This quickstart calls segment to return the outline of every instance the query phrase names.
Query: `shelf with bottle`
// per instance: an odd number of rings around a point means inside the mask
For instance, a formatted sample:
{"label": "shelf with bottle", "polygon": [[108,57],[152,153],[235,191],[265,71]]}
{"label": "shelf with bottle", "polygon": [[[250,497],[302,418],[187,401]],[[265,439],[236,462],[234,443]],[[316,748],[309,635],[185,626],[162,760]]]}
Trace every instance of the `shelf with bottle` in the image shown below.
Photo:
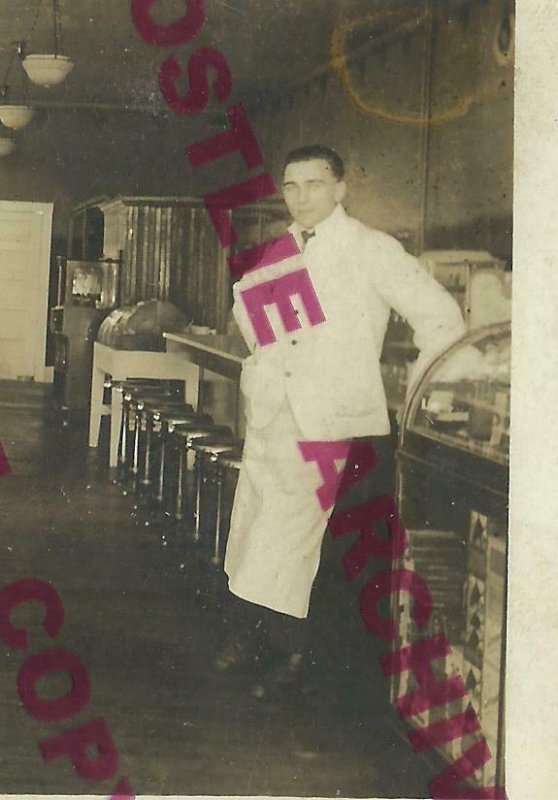
{"label": "shelf with bottle", "polygon": [[[419,629],[413,619],[413,598],[403,591],[394,598],[393,612],[396,618],[398,637],[394,648],[408,647],[429,636],[444,635],[450,644],[446,656],[431,663],[434,676],[439,681],[461,678],[468,694],[447,703],[434,706],[418,713],[407,719],[409,727],[419,732],[429,726],[452,718],[470,708],[476,713],[493,757],[468,780],[471,786],[488,786],[503,780],[504,761],[503,742],[504,708],[503,698],[506,552],[506,520],[498,515],[492,517],[475,511],[473,502],[467,511],[465,507],[454,510],[453,515],[446,516],[444,528],[436,527],[408,528],[408,545],[400,566],[419,574],[428,587],[432,600],[432,612],[427,629]],[[474,735],[466,735],[441,743],[435,750],[446,762],[454,763],[476,740]],[[419,689],[416,678],[412,671],[405,671],[392,678],[392,701]],[[424,523],[433,515],[437,523],[441,522],[439,511],[431,508],[423,518],[415,517],[414,522]]]}

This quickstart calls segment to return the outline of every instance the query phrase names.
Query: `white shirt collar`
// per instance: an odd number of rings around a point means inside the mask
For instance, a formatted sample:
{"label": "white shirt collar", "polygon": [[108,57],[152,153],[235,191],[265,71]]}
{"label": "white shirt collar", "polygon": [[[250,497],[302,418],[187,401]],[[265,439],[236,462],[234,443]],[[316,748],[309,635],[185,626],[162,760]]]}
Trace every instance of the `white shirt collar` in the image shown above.
{"label": "white shirt collar", "polygon": [[[329,216],[316,225],[313,230],[321,238],[324,233],[333,232],[339,223],[347,217],[346,212],[340,202],[336,206]],[[290,225],[288,229],[294,236],[301,250],[303,249],[302,231],[307,230],[295,221]]]}

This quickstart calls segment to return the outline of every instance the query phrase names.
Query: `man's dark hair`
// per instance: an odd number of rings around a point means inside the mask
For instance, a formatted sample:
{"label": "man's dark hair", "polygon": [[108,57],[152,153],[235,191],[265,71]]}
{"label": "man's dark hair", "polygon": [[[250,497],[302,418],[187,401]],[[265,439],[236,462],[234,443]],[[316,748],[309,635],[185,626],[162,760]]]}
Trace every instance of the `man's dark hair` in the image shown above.
{"label": "man's dark hair", "polygon": [[345,171],[343,161],[336,151],[324,145],[319,144],[315,144],[297,148],[290,151],[285,158],[284,167],[291,163],[321,159],[327,161],[334,176],[339,180],[343,179]]}

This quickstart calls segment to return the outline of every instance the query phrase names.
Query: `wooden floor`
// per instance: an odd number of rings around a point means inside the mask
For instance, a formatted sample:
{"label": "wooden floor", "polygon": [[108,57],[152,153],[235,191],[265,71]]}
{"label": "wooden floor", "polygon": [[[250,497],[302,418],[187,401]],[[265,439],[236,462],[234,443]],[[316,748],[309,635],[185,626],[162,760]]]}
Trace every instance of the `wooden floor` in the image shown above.
{"label": "wooden floor", "polygon": [[[62,598],[66,613],[64,628],[54,644],[78,654],[90,671],[93,699],[72,722],[42,723],[32,720],[19,701],[16,678],[24,656],[0,647],[0,793],[95,794],[110,796],[117,779],[95,784],[79,779],[65,757],[46,764],[39,753],[38,741],[98,717],[107,721],[120,755],[119,775],[127,775],[137,794],[401,797],[425,798],[433,770],[422,756],[415,755],[397,727],[397,718],[387,699],[387,684],[376,661],[385,648],[364,633],[355,601],[346,591],[335,551],[328,550],[314,595],[308,624],[315,664],[305,685],[296,691],[274,687],[258,700],[250,692],[261,675],[247,671],[237,675],[222,674],[214,665],[214,657],[227,632],[223,619],[228,599],[221,572],[209,566],[205,551],[193,549],[183,531],[175,531],[168,522],[146,525],[146,512],[107,477],[107,447],[88,452],[84,427],[58,427],[49,406],[49,390],[30,384],[0,383],[0,437],[11,464],[12,474],[0,480],[0,587],[27,577],[51,582]],[[26,623],[33,632],[34,651],[54,645],[39,629],[39,608],[30,605],[14,614],[14,622]],[[66,693],[51,677],[42,683],[43,692]]]}

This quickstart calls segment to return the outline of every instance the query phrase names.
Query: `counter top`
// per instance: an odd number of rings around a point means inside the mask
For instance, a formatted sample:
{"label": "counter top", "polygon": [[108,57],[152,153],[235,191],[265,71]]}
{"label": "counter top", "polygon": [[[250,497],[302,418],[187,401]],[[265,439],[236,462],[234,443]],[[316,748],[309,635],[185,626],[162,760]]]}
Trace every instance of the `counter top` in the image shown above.
{"label": "counter top", "polygon": [[[244,435],[244,416],[239,384],[243,363],[250,351],[241,337],[221,334],[212,334],[197,335],[185,330],[174,332],[163,333],[167,343],[167,350],[183,359],[186,384],[186,400],[198,411],[206,411],[218,422],[233,427],[236,436],[240,437]],[[217,376],[233,381],[232,392],[225,385],[217,386],[219,380]],[[209,391],[209,384],[213,384],[213,388]]]}
{"label": "counter top", "polygon": [[162,333],[167,340],[184,346],[189,349],[194,349],[218,356],[224,359],[241,364],[249,354],[248,348],[242,339],[235,336],[221,334],[211,335],[196,335],[186,332],[174,332]]}
{"label": "counter top", "polygon": [[[183,332],[167,332],[162,335],[170,344],[169,350],[176,352],[182,350],[189,361],[201,368],[206,369],[234,380],[239,380],[243,362],[249,354],[249,350],[243,339],[236,336],[222,334],[210,335],[195,335],[183,330]],[[387,392],[387,404],[389,409],[397,412],[401,411],[405,401],[398,396],[394,397],[392,392]]]}

